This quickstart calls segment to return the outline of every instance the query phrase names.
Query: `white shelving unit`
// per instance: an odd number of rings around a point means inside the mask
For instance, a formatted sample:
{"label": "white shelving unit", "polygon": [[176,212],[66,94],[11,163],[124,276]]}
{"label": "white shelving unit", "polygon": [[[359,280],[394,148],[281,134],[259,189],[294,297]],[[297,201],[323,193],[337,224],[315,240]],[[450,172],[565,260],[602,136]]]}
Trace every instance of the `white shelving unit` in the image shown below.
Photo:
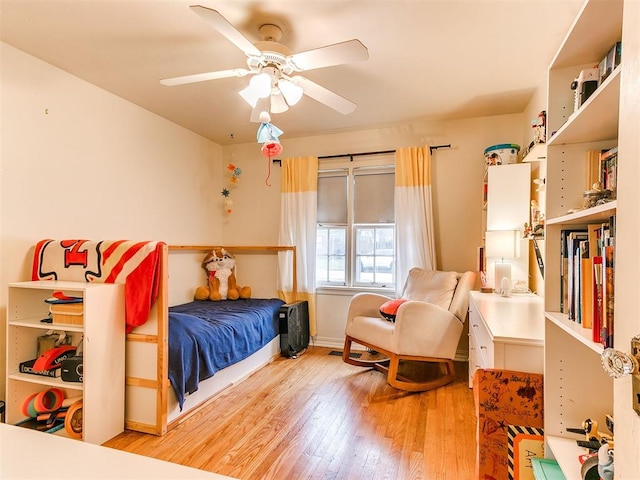
{"label": "white shelving unit", "polygon": [[617,202],[571,213],[570,209],[581,208],[586,176],[585,156],[588,150],[608,149],[618,144],[619,107],[622,64],[607,78],[578,110],[574,113],[574,92],[570,88],[571,83],[583,69],[591,68],[599,63],[613,45],[622,38],[622,22],[623,0],[587,0],[582,8],[550,66],[548,76],[546,204],[545,301],[545,425],[546,455],[557,460],[567,479],[581,479],[579,457],[586,449],[578,447],[576,441],[584,439],[578,435],[567,432],[567,428],[580,428],[585,419],[590,418],[598,421],[605,432],[605,415],[614,413],[613,381],[603,370],[599,359],[604,347],[593,342],[591,333],[560,312],[560,233],[562,229],[604,221],[617,212]]}
{"label": "white shelving unit", "polygon": [[[7,368],[6,389],[6,423],[15,424],[27,418],[22,411],[23,403],[29,395],[54,387],[61,388],[67,398],[82,397],[82,440],[90,443],[101,444],[124,430],[125,346],[124,285],[115,284],[45,281],[13,283],[8,285],[6,364]],[[65,382],[59,377],[55,378],[18,372],[20,363],[35,358],[37,353],[37,338],[50,330],[63,331],[72,337],[72,345],[77,346],[82,339],[83,363],[83,382]],[[84,320],[81,325],[42,322],[48,315],[48,305],[44,301],[58,291],[73,296],[83,297]],[[55,435],[67,435],[64,427]]]}

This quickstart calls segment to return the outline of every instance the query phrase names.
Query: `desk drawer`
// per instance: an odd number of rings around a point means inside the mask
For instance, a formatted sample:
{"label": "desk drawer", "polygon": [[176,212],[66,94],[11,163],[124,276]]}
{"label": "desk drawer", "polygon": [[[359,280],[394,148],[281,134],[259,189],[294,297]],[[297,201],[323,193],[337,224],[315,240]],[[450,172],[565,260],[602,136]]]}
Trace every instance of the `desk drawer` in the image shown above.
{"label": "desk drawer", "polygon": [[483,322],[478,318],[470,318],[470,343],[476,350],[476,362],[479,366],[479,368],[494,368],[494,347],[489,334],[485,327]]}

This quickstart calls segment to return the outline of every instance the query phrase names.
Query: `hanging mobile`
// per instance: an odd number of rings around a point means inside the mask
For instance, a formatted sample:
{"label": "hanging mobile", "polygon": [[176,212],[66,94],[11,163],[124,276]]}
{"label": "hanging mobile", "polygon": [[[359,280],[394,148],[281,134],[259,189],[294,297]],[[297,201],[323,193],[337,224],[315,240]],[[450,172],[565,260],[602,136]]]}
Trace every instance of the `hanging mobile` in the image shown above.
{"label": "hanging mobile", "polygon": [[276,126],[271,123],[271,118],[268,112],[264,111],[260,113],[260,119],[261,123],[257,132],[257,142],[263,144],[261,150],[263,155],[268,158],[268,173],[265,182],[268,186],[272,186],[269,182],[271,161],[272,158],[278,155],[282,152],[283,148],[279,140],[279,136],[283,134],[284,132]]}

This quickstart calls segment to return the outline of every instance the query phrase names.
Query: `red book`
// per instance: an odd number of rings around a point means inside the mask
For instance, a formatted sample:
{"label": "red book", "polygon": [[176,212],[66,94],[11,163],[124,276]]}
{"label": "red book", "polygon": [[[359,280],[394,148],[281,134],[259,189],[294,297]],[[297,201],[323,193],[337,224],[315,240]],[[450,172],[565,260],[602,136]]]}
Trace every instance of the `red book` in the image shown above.
{"label": "red book", "polygon": [[603,303],[603,278],[604,273],[602,261],[602,256],[595,256],[592,258],[593,268],[593,319],[592,340],[597,343],[602,343],[601,331],[602,327]]}
{"label": "red book", "polygon": [[602,342],[605,347],[613,347],[614,323],[614,288],[615,266],[615,259],[614,246],[606,246],[604,249],[604,280],[603,284],[604,288],[603,303],[602,332]]}

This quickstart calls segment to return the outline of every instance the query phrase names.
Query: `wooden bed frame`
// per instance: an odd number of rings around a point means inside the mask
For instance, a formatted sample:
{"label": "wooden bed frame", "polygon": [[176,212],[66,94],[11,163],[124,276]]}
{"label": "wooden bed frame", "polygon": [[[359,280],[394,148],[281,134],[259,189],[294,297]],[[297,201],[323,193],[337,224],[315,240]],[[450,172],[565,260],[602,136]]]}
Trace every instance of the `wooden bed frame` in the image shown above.
{"label": "wooden bed frame", "polygon": [[[168,379],[168,309],[170,305],[169,292],[169,267],[170,253],[186,252],[198,256],[194,264],[199,266],[205,252],[220,248],[224,248],[232,254],[277,254],[281,252],[292,252],[292,288],[294,299],[297,294],[296,267],[296,248],[291,246],[199,246],[165,245],[160,260],[160,279],[158,297],[145,324],[136,328],[126,336],[126,387],[125,428],[150,434],[161,435],[178,425],[207,405],[216,395],[277,358],[280,354],[278,337],[245,360],[217,372],[214,376],[200,384],[198,390],[186,398],[182,411],[179,410],[178,404]],[[195,277],[202,281],[203,273],[200,266]],[[176,303],[183,303],[190,300],[183,297]]]}

